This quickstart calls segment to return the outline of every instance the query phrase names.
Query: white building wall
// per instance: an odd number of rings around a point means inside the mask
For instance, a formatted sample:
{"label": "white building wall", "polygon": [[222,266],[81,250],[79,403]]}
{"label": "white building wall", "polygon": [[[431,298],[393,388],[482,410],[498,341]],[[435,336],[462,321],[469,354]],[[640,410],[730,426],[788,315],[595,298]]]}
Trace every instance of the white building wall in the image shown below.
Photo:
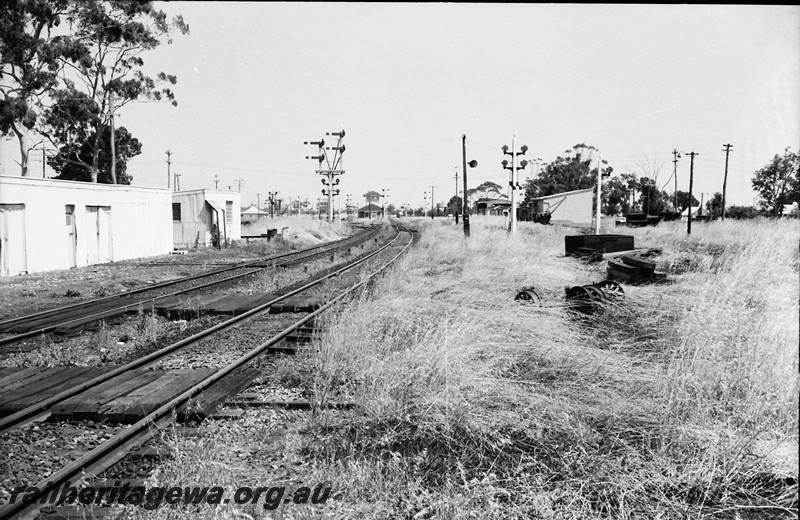
{"label": "white building wall", "polygon": [[[167,223],[171,220],[170,192],[166,189],[100,184],[29,177],[0,176],[0,205],[24,204],[24,245],[26,268],[28,273],[70,268],[72,252],[66,222],[66,205],[74,205],[74,217],[77,234],[75,241],[75,266],[80,267],[96,263],[90,257],[97,254],[89,243],[92,214],[87,208],[92,206],[110,208],[101,222],[101,228],[108,227],[108,252],[101,252],[101,256],[108,256],[113,261],[166,254],[172,251],[172,233]],[[19,247],[13,244],[2,247]]]}
{"label": "white building wall", "polygon": [[173,192],[172,197],[172,203],[181,203],[181,221],[173,221],[173,241],[176,248],[185,249],[200,245],[209,246],[211,239],[211,221],[210,210],[205,204],[203,190]]}
{"label": "white building wall", "polygon": [[181,204],[181,221],[173,221],[174,246],[178,248],[193,248],[195,244],[209,246],[211,242],[211,232],[213,221],[213,212],[205,201],[211,201],[227,213],[228,203],[231,203],[230,222],[224,229],[221,222],[220,227],[220,232],[225,232],[229,241],[241,239],[241,198],[240,193],[220,190],[199,189],[173,192],[171,201]]}
{"label": "white building wall", "polygon": [[551,222],[556,222],[560,221],[580,225],[591,225],[592,219],[593,193],[591,189],[563,193],[541,198],[542,207],[544,212],[551,212]]}
{"label": "white building wall", "polygon": [[215,202],[227,212],[228,202],[232,202],[232,210],[230,214],[230,221],[226,227],[227,236],[229,240],[241,240],[241,195],[237,192],[214,190],[204,190],[206,199]]}

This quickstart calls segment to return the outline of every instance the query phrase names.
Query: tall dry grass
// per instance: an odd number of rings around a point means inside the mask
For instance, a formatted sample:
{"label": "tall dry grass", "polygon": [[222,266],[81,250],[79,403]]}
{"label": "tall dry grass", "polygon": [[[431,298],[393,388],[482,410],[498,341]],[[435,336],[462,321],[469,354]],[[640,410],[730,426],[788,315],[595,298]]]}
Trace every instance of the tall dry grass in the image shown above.
{"label": "tall dry grass", "polygon": [[[632,230],[638,246],[664,247],[658,262],[671,273],[672,284],[626,288],[627,298],[590,316],[571,313],[564,304],[564,287],[603,279],[605,264],[586,264],[563,256],[563,236],[576,230],[520,223],[518,237],[508,237],[499,218],[474,219],[469,240],[452,223],[419,219],[420,243],[391,270],[336,312],[320,319],[323,335],[294,359],[284,359],[276,367],[276,377],[297,387],[315,403],[312,414],[288,422],[277,416],[249,415],[247,424],[203,426],[212,432],[195,445],[185,440],[175,460],[154,477],[157,482],[234,486],[267,482],[276,475],[304,482],[332,482],[334,491],[325,507],[314,511],[290,505],[265,516],[261,508],[185,511],[163,508],[142,518],[176,518],[186,514],[211,518],[310,518],[322,513],[334,518],[661,518],[797,518],[797,450],[798,227],[793,221],[731,222],[696,225],[690,238],[677,226]],[[543,298],[542,307],[513,302],[517,290],[533,284]],[[328,403],[353,401],[353,410],[330,410]]]}
{"label": "tall dry grass", "polygon": [[[454,518],[605,517],[619,518],[696,516],[727,509],[787,516],[797,504],[797,487],[779,477],[797,471],[796,453],[787,448],[797,439],[798,227],[793,222],[730,222],[697,226],[691,239],[669,226],[634,231],[638,245],[663,246],[662,265],[672,271],[675,284],[629,288],[627,301],[593,318],[577,317],[563,306],[563,287],[601,280],[604,269],[563,257],[563,236],[575,230],[523,224],[517,237],[508,237],[497,219],[474,220],[469,240],[449,222],[421,220],[421,243],[394,270],[327,324],[327,335],[302,360],[309,391],[319,405],[305,450],[322,463],[320,475],[338,481],[353,518],[388,512],[389,516]],[[513,302],[517,289],[534,284],[544,301],[541,309]],[[357,409],[348,415],[325,411],[325,400],[355,400]]]}
{"label": "tall dry grass", "polygon": [[352,232],[351,226],[348,221],[335,221],[331,223],[304,215],[302,216],[280,216],[273,219],[267,218],[260,219],[252,223],[243,225],[241,234],[250,235],[266,234],[268,229],[277,229],[279,233],[286,228],[286,235],[312,243],[316,243],[334,240],[344,237]]}

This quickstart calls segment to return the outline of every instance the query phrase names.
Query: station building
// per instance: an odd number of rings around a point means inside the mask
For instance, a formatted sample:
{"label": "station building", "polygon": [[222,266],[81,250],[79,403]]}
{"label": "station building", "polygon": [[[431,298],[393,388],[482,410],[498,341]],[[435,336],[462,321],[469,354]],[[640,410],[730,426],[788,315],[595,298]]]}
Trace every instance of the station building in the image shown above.
{"label": "station building", "polygon": [[358,209],[358,218],[365,218],[370,219],[377,218],[381,218],[383,214],[383,208],[371,203]]}
{"label": "station building", "polygon": [[485,198],[480,198],[474,204],[474,210],[476,215],[503,215],[510,211],[511,203],[507,198],[499,198],[495,199]]}
{"label": "station building", "polygon": [[173,250],[172,231],[167,224],[170,217],[171,193],[168,189],[92,183],[18,176],[0,176],[0,277],[68,268],[166,254]]}

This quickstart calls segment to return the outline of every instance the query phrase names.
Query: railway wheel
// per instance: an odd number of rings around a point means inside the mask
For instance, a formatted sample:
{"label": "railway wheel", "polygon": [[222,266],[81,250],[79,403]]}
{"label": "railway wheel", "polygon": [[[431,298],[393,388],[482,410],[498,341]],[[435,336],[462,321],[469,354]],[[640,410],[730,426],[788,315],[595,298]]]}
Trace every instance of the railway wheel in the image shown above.
{"label": "railway wheel", "polygon": [[595,284],[595,285],[601,289],[606,295],[610,299],[617,299],[624,298],[625,294],[621,284],[613,280],[604,280]]}
{"label": "railway wheel", "polygon": [[590,300],[594,303],[598,303],[603,302],[606,298],[605,293],[599,288],[593,285],[587,285],[582,287],[586,292],[587,290]]}
{"label": "railway wheel", "polygon": [[597,302],[602,300],[602,296],[598,296],[597,292],[587,289],[588,286],[575,286],[566,289],[566,298],[573,309],[583,313],[590,313],[594,311]]}
{"label": "railway wheel", "polygon": [[533,288],[527,288],[519,292],[515,297],[515,301],[520,301],[526,303],[541,305],[541,299],[538,295]]}

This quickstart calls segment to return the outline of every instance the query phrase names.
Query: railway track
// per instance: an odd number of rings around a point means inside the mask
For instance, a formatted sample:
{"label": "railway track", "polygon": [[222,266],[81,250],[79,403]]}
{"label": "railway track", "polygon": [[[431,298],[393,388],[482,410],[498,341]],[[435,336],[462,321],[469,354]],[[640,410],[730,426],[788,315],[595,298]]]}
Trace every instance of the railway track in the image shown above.
{"label": "railway track", "polygon": [[[338,249],[356,246],[375,237],[379,230],[379,226],[363,230],[350,237],[300,250],[246,262],[200,274],[167,281],[132,290],[56,308],[5,319],[0,322],[0,333],[8,333],[12,335],[0,339],[0,348],[51,332],[64,333],[96,321],[120,315],[132,310],[154,306],[170,298],[233,282],[258,273],[269,267],[286,267],[327,254]],[[187,287],[175,288],[180,285],[200,281]]]}
{"label": "railway track", "polygon": [[[35,503],[68,481],[93,476],[110,467],[125,456],[132,447],[140,445],[171,423],[176,410],[186,406],[200,394],[232,374],[241,371],[254,360],[278,346],[299,329],[368,283],[407,251],[413,242],[413,232],[394,226],[395,234],[388,242],[375,250],[364,254],[331,271],[308,282],[252,310],[227,320],[201,332],[99,376],[39,402],[13,415],[0,419],[0,435],[27,422],[46,418],[54,406],[131,371],[149,366],[214,334],[219,333],[265,312],[272,306],[292,296],[303,293],[328,281],[344,278],[345,274],[383,255],[391,257],[367,274],[358,276],[354,281],[332,293],[330,287],[324,288],[328,293],[322,305],[269,335],[267,339],[254,346],[249,347],[235,360],[217,369],[177,395],[167,396],[162,404],[129,427],[121,431],[89,452],[57,471],[35,486],[35,496],[28,494],[26,502],[19,501],[0,507],[0,519],[30,517],[40,505]],[[407,235],[407,242],[399,241],[402,235]]]}

